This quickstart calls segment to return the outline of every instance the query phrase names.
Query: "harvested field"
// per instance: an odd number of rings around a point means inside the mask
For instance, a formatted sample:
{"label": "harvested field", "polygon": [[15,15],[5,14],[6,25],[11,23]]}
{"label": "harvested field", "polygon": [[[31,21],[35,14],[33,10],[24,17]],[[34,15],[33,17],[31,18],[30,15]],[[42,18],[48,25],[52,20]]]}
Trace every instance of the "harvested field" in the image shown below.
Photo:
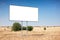
{"label": "harvested field", "polygon": [[0,40],[60,40],[60,27],[56,26],[57,27],[46,27],[46,30],[44,30],[44,27],[34,27],[33,31],[21,31],[15,32],[11,31],[11,28],[4,27],[0,27]]}

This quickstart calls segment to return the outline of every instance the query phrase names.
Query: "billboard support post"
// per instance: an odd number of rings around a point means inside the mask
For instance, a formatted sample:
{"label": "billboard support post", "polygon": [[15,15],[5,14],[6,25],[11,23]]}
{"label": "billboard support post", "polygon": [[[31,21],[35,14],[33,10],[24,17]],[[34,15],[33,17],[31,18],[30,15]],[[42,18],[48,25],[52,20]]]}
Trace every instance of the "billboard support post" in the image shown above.
{"label": "billboard support post", "polygon": [[26,23],[26,33],[23,32],[23,23],[24,21],[21,21],[21,26],[22,24],[21,30],[21,34],[22,36],[27,35],[28,35],[28,30],[27,25],[28,27],[28,21],[25,21]]}
{"label": "billboard support post", "polygon": [[28,21],[26,21],[26,32],[28,36],[28,27],[27,29],[28,25]]}
{"label": "billboard support post", "polygon": [[21,31],[21,36],[23,34],[22,30],[23,30],[22,26],[23,28],[23,21],[21,21],[21,26],[22,24]]}

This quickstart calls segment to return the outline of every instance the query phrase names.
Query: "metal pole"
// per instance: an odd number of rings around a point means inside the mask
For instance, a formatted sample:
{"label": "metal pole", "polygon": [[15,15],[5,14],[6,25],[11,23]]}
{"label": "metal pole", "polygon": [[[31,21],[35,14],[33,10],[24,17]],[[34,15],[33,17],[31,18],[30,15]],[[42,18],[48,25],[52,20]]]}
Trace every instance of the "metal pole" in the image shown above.
{"label": "metal pole", "polygon": [[28,21],[26,21],[26,36],[28,34],[28,30],[27,25],[28,27]]}
{"label": "metal pole", "polygon": [[[26,28],[28,25],[28,21],[26,21]],[[28,28],[25,29],[28,31]]]}
{"label": "metal pole", "polygon": [[21,21],[21,35],[23,35],[23,30],[22,32],[23,28],[23,21]]}

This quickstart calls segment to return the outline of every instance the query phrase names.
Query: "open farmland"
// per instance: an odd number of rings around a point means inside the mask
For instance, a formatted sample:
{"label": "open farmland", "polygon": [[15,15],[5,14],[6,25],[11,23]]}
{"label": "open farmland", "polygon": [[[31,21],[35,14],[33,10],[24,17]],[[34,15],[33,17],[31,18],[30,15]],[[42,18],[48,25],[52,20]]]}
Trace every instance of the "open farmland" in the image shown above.
{"label": "open farmland", "polygon": [[18,32],[11,31],[11,28],[4,27],[0,27],[0,40],[60,40],[60,27],[58,26],[50,26],[46,27],[45,25],[46,29],[47,30],[44,30],[44,26],[42,27],[34,27],[33,31],[16,31]]}

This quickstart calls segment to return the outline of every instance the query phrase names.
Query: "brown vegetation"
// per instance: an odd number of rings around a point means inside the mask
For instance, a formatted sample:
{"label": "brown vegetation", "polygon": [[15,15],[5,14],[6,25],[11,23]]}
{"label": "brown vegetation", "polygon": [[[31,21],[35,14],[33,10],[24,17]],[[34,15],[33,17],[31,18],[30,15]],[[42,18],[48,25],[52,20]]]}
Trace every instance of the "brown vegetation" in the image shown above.
{"label": "brown vegetation", "polygon": [[0,40],[60,40],[60,27],[56,26],[57,27],[46,27],[46,30],[44,30],[44,27],[34,27],[33,31],[16,31],[18,32],[11,31],[11,28],[4,27],[0,27]]}

